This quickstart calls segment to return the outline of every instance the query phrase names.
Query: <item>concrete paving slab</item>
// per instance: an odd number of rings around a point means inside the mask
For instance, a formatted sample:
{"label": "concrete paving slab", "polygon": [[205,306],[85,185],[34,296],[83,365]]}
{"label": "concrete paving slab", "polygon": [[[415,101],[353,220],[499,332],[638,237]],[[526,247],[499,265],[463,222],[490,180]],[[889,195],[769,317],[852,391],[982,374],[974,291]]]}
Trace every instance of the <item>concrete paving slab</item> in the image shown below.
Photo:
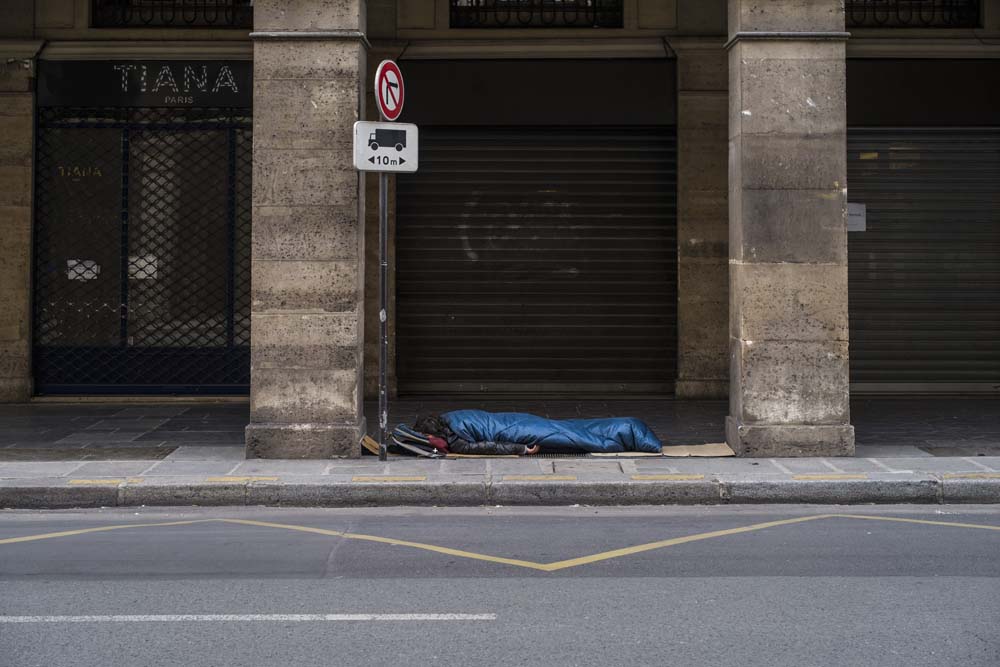
{"label": "concrete paving slab", "polygon": [[245,460],[230,471],[232,475],[286,474],[309,475],[323,475],[330,465],[328,460],[285,460],[263,459]]}
{"label": "concrete paving slab", "polygon": [[931,457],[933,455],[913,445],[856,445],[855,450],[855,458],[904,458]]}
{"label": "concrete paving slab", "polygon": [[165,460],[151,466],[144,474],[151,476],[195,475],[199,476],[212,475],[224,475],[230,473],[238,464],[232,461],[169,461]]}
{"label": "concrete paving slab", "polygon": [[245,448],[241,446],[194,446],[185,445],[177,447],[166,459],[170,461],[207,461],[218,460],[234,461],[245,460]]}
{"label": "concrete paving slab", "polygon": [[10,462],[0,463],[0,478],[9,477],[60,477],[68,474],[82,466],[80,461],[45,461],[43,462]]}
{"label": "concrete paving slab", "polygon": [[624,474],[619,462],[576,460],[578,459],[571,459],[567,460],[554,460],[554,474],[573,474],[578,473],[595,474],[602,473],[618,475]]}
{"label": "concrete paving slab", "polygon": [[155,462],[145,461],[95,461],[85,463],[80,467],[73,471],[71,475],[72,478],[115,477],[133,477],[139,475],[151,466]]}

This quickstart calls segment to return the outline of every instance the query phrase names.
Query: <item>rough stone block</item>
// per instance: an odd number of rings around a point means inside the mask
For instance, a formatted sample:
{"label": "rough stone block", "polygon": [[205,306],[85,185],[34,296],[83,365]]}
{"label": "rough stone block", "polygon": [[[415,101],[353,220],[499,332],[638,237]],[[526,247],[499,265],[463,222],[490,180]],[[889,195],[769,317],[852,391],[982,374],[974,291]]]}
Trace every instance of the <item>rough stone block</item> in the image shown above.
{"label": "rough stone block", "polygon": [[21,376],[19,377],[0,377],[0,403],[14,403],[27,402],[31,397],[33,393],[33,384],[31,376]]}
{"label": "rough stone block", "polygon": [[845,13],[843,0],[729,0],[729,18],[728,25],[731,36],[738,32],[764,31],[785,32],[842,32],[845,28]]}
{"label": "rough stone block", "polygon": [[7,207],[11,206],[20,207],[29,207],[31,203],[31,170],[29,164],[0,164],[0,206]]}
{"label": "rough stone block", "polygon": [[755,423],[775,425],[841,425],[849,422],[848,341],[806,342],[791,340],[744,340],[732,338],[730,342],[730,414],[743,423]]}
{"label": "rough stone block", "polygon": [[356,80],[336,78],[328,81],[310,80],[257,80],[254,86],[254,148],[303,149],[330,149],[350,156],[353,149],[353,124],[358,118],[358,88]]}
{"label": "rough stone block", "polygon": [[254,334],[251,351],[253,369],[357,369],[360,363],[358,320],[356,314],[321,315],[311,314],[270,314],[254,313],[252,317],[252,330]]}
{"label": "rough stone block", "polygon": [[303,423],[286,424],[251,423],[246,428],[247,458],[310,459],[319,459],[340,457],[349,458],[356,458],[361,456],[360,440],[364,433],[358,423],[348,424]]}
{"label": "rough stone block", "polygon": [[727,442],[738,456],[753,457],[844,456],[854,456],[854,427],[848,424],[814,425],[790,424],[751,424],[743,423],[731,416],[726,421]]}
{"label": "rough stone block", "polygon": [[256,260],[252,263],[252,289],[253,309],[255,313],[270,311],[303,311],[356,312],[359,301],[359,280],[357,263],[350,261],[288,261]]}
{"label": "rough stone block", "polygon": [[730,254],[734,259],[750,262],[796,262],[847,263],[846,200],[846,189],[826,190],[758,190],[744,189],[737,195],[736,210],[737,216],[732,222]]}
{"label": "rough stone block", "polygon": [[[9,61],[0,61],[0,93],[30,93],[33,89],[33,70],[29,61],[21,58],[16,58]],[[0,18],[0,26],[4,22]]]}
{"label": "rough stone block", "polygon": [[26,339],[16,341],[0,341],[0,377],[17,379],[30,377],[31,369],[29,350]]}
{"label": "rough stone block", "polygon": [[6,93],[0,92],[0,116],[18,116],[32,118],[34,114],[34,97],[31,92],[23,93]]}
{"label": "rough stone block", "polygon": [[677,68],[679,97],[679,101],[684,98],[686,93],[694,91],[708,91],[717,92],[724,100],[727,96],[728,74],[728,59],[723,47],[724,42],[720,39],[714,48],[707,47],[699,48],[678,48]]}
{"label": "rough stone block", "polygon": [[360,90],[362,86],[363,58],[364,47],[355,40],[312,40],[306,41],[256,40],[254,44],[254,82],[269,80],[311,80],[353,82]]}
{"label": "rough stone block", "polygon": [[638,26],[642,29],[671,29],[677,27],[677,0],[638,0]]}
{"label": "rough stone block", "polygon": [[[728,209],[728,191],[726,187],[710,189],[700,189],[696,187],[681,187],[679,180],[677,196],[678,238],[680,256],[697,257],[708,257],[715,256],[728,257],[729,230]],[[678,178],[683,180],[680,173]]]}
{"label": "rough stone block", "polygon": [[359,176],[353,165],[352,151],[348,149],[334,150],[292,150],[254,147],[253,172],[253,206],[356,206],[359,193]]}
{"label": "rough stone block", "polygon": [[75,0],[40,0],[35,3],[35,27],[40,28],[73,28],[75,19]]}
{"label": "rough stone block", "polygon": [[[721,257],[704,260],[682,260],[678,266],[678,295],[679,303],[688,304],[728,304],[729,280],[729,262]],[[728,331],[724,324],[728,321],[728,311],[721,313],[722,317],[712,324],[722,324],[724,331]]]}
{"label": "rough stone block", "polygon": [[734,139],[735,154],[731,157],[740,164],[736,176],[741,180],[734,182],[746,189],[803,189],[827,191],[843,189],[846,185],[846,130],[831,134],[809,135],[742,135]]}
{"label": "rough stone block", "polygon": [[[33,119],[30,114],[20,115],[0,115],[0,164],[26,167],[30,167],[32,155]],[[0,98],[0,103],[4,102]]]}
{"label": "rough stone block", "polygon": [[688,378],[680,376],[675,385],[675,398],[683,400],[698,400],[725,399],[729,393],[728,380],[723,380]]}
{"label": "rough stone block", "polygon": [[731,336],[748,341],[802,341],[827,342],[848,340],[848,301],[847,264],[767,264],[732,262],[729,268],[731,300],[729,317]]}
{"label": "rough stone block", "polygon": [[436,0],[407,0],[403,2],[396,2],[396,20],[400,29],[433,29],[435,26]]}
{"label": "rough stone block", "polygon": [[364,0],[257,0],[254,7],[254,31],[312,31],[335,30],[363,30],[365,26],[365,17]]}
{"label": "rough stone block", "polygon": [[354,206],[324,207],[273,207],[259,206],[254,210],[253,229],[253,258],[260,260],[291,260],[306,261],[357,260],[359,253],[358,209]]}
{"label": "rough stone block", "polygon": [[360,374],[357,369],[252,369],[251,410],[254,423],[268,423],[291,424],[297,423],[328,424],[354,423],[360,411],[359,392]]}
{"label": "rough stone block", "polygon": [[845,78],[846,64],[844,60],[808,60],[750,59],[744,58],[741,62],[740,82],[741,88],[741,106],[736,117],[742,134],[808,134],[827,135],[842,132],[846,121],[846,91]]}
{"label": "rough stone block", "polygon": [[708,188],[723,188],[727,186],[728,156],[728,142],[723,131],[718,132],[705,128],[699,129],[681,129],[678,133],[678,184],[688,188],[695,184]]}

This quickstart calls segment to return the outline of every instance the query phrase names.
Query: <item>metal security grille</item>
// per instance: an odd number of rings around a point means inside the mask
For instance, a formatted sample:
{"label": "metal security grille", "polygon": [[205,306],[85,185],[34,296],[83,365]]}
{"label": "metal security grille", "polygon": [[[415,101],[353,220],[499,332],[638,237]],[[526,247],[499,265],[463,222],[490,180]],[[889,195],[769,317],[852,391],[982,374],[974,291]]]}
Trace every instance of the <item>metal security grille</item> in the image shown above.
{"label": "metal security grille", "polygon": [[39,110],[37,135],[34,270],[34,374],[38,393],[244,393],[249,385],[251,118],[248,109],[107,108],[103,109],[52,107]]}
{"label": "metal security grille", "polygon": [[850,201],[867,205],[866,231],[849,232],[849,294],[852,382],[856,389],[878,391],[997,391],[1000,386],[1000,129],[850,129],[848,136],[848,180]]}
{"label": "metal security grille", "polygon": [[421,128],[421,167],[418,173],[397,178],[397,377],[400,394],[447,393],[585,394],[670,393],[676,377],[676,210],[675,133],[671,127],[590,128]]}
{"label": "metal security grille", "polygon": [[253,0],[92,0],[91,5],[92,27],[141,27],[156,26],[179,27],[222,27],[253,28]]}
{"label": "metal security grille", "polygon": [[623,0],[450,0],[450,28],[623,28]]}
{"label": "metal security grille", "polygon": [[848,28],[973,28],[980,27],[980,0],[848,0],[845,5],[846,24]]}

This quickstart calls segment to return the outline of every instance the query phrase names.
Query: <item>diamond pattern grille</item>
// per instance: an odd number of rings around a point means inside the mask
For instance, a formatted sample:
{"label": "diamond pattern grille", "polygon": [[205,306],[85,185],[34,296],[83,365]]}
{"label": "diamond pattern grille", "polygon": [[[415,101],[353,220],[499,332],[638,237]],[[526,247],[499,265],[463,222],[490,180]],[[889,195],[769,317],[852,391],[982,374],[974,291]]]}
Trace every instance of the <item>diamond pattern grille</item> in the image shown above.
{"label": "diamond pattern grille", "polygon": [[34,284],[34,371],[38,393],[240,393],[249,390],[251,118],[249,109],[84,108],[41,108],[37,131]]}

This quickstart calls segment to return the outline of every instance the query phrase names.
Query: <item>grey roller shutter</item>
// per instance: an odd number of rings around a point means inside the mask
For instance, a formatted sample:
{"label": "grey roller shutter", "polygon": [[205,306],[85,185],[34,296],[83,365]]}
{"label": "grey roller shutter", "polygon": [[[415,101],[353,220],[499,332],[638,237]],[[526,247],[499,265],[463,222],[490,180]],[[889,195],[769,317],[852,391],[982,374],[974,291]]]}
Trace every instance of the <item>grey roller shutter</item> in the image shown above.
{"label": "grey roller shutter", "polygon": [[849,233],[850,334],[852,386],[857,390],[948,392],[1000,390],[1000,129],[850,129],[848,136],[848,172],[849,200],[867,205],[867,231]]}
{"label": "grey roller shutter", "polygon": [[676,157],[674,128],[520,128],[421,128],[420,172],[397,178],[397,381],[402,394],[451,393],[577,394],[671,393],[676,373]]}

